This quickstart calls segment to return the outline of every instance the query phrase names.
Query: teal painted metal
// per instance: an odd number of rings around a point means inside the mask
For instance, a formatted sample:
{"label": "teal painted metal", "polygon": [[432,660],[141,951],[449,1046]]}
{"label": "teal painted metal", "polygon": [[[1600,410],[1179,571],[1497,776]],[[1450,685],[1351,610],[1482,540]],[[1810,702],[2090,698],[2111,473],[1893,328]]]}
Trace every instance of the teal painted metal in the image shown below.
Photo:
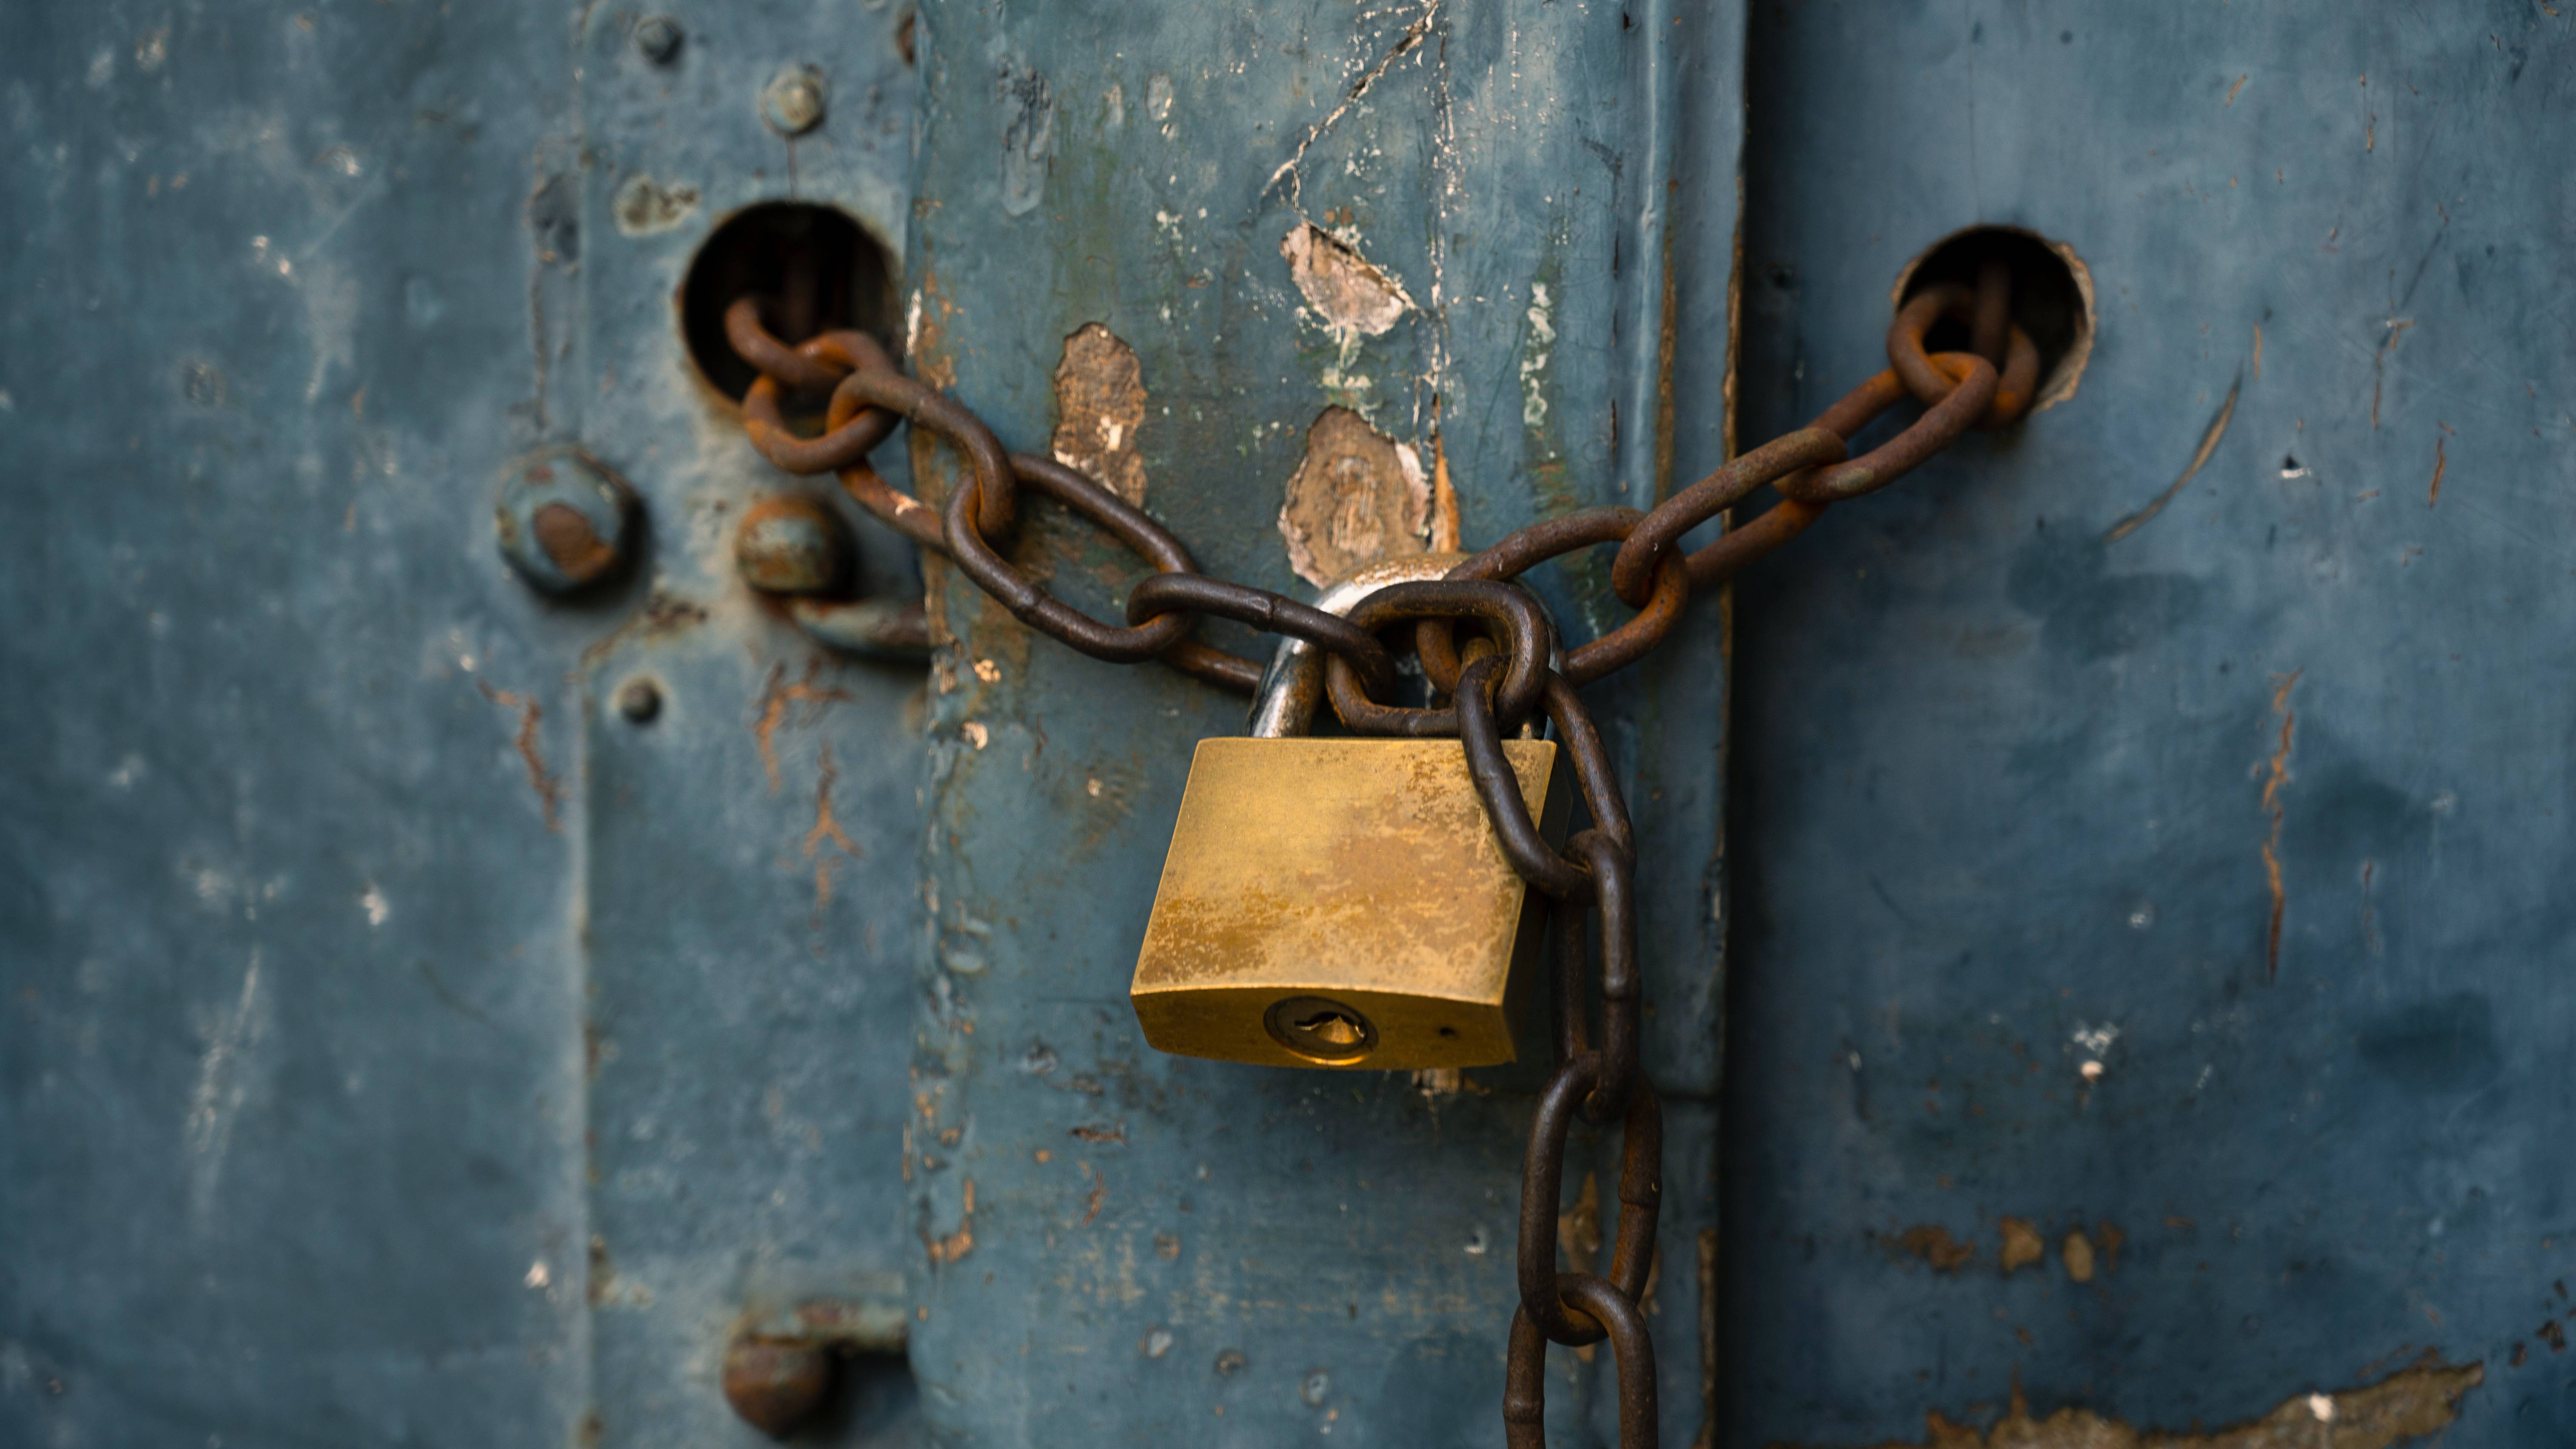
{"label": "teal painted metal", "polygon": [[[440,7],[235,5],[158,20],[41,6],[0,15],[10,228],[0,242],[0,450],[5,450],[8,766],[0,867],[0,1443],[757,1444],[716,1386],[727,1339],[827,1297],[883,1352],[856,1363],[834,1442],[877,1442],[909,1423],[900,1155],[918,837],[916,715],[922,673],[828,658],[733,578],[730,519],[779,482],[690,374],[671,303],[682,265],[720,213],[791,192],[845,209],[901,248],[913,99],[892,13],[745,5],[696,16],[668,65],[635,50],[632,12],[551,13],[464,0]],[[513,458],[576,442],[632,483],[640,502],[637,567],[598,596],[549,602],[522,585],[495,547],[493,501]],[[759,120],[759,87],[796,61],[826,70],[831,114],[793,152]],[[660,712],[639,724],[610,703],[633,680],[657,684]],[[867,564],[890,587],[913,577],[904,549],[872,541]]]}
{"label": "teal painted metal", "polygon": [[[1722,457],[1726,289],[1736,207],[1738,18],[1577,3],[1319,13],[1073,4],[1028,13],[962,2],[923,9],[924,159],[911,253],[914,366],[985,415],[1012,447],[1044,448],[1060,421],[1054,379],[1069,336],[1097,323],[1134,349],[1142,372],[1144,503],[1216,573],[1295,589],[1282,508],[1324,410],[1348,407],[1454,489],[1459,530],[1471,547],[1538,516],[1593,502],[1643,502]],[[1144,1046],[1124,996],[1194,740],[1241,730],[1241,704],[1169,673],[1102,666],[1026,633],[961,580],[940,578],[934,595],[952,637],[934,674],[927,868],[933,888],[913,1134],[917,1228],[933,1259],[916,1286],[913,1362],[939,1443],[1276,1442],[1295,1434],[1371,1443],[1487,1443],[1497,1439],[1520,1161],[1536,1067],[1472,1073],[1465,1092],[1383,1074],[1314,1074],[1159,1057]],[[1723,619],[1703,599],[1674,651],[1605,699],[1658,872],[1646,881],[1650,1055],[1672,1125],[1656,1323],[1667,1442],[1688,1443],[1705,1422],[1700,1253],[1712,1239]],[[1018,557],[1095,611],[1111,610],[1135,562],[1039,513],[1023,526]],[[1570,1443],[1605,1432],[1608,1366],[1557,1355],[1550,1414]],[[1616,622],[1603,556],[1537,576],[1573,629]],[[1343,279],[1300,284],[1292,251]],[[946,456],[916,444],[915,469],[942,480]]]}
{"label": "teal painted metal", "polygon": [[[2484,1371],[2439,1442],[2448,1448],[2569,1443],[2576,1418],[2561,1342],[2576,1248],[2567,950],[2569,645],[2567,296],[2569,18],[2536,6],[2111,8],[2060,3],[1911,9],[1830,2],[1756,13],[1753,106],[1768,127],[1748,169],[1747,435],[1790,426],[1872,367],[1887,290],[1910,253],[1967,223],[2022,225],[2068,244],[2091,268],[2101,327],[2079,394],[2010,436],[1968,445],[1867,509],[1839,510],[1741,591],[1727,1287],[1730,1443],[1863,1444],[1921,1437],[1926,1411],[1985,1425],[2020,1391],[2038,1417],[2076,1405],[2151,1431],[2227,1426],[2385,1377],[2426,1352]],[[1974,1252],[1946,1274],[1907,1250],[1907,1231],[1938,1227]],[[2007,1276],[1997,1262],[2007,1216],[2031,1223],[2047,1254]],[[2063,1247],[2079,1228],[2095,1254],[2091,1282],[2074,1281]]]}

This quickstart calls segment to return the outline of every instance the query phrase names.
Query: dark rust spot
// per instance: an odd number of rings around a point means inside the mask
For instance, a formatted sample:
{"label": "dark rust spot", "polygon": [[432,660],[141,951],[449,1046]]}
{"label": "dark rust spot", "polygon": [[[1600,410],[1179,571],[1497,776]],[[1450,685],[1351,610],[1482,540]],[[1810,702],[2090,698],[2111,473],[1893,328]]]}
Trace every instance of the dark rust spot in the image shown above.
{"label": "dark rust spot", "polygon": [[740,1418],[774,1438],[785,1438],[810,1421],[822,1405],[830,1389],[832,1361],[828,1349],[814,1343],[751,1337],[737,1339],[727,1350],[723,1370],[723,1388],[727,1401]]}
{"label": "dark rust spot", "polygon": [[563,503],[549,503],[538,509],[531,523],[538,543],[568,579],[579,585],[594,582],[609,573],[617,561],[616,549],[600,538],[580,512]]}

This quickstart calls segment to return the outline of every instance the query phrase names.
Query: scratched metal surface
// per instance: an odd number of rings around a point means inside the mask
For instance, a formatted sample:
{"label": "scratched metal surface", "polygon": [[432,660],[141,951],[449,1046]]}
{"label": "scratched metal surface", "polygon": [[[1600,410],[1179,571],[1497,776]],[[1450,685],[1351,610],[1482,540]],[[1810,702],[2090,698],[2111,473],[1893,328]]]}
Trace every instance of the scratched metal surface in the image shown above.
{"label": "scratched metal surface", "polygon": [[576,837],[586,824],[571,763],[578,708],[560,680],[596,616],[534,605],[491,546],[493,472],[543,430],[529,403],[527,154],[563,121],[559,31],[510,5],[444,18],[431,8],[255,6],[154,18],[93,8],[13,7],[0,19],[10,224],[0,242],[0,452],[6,452],[6,640],[5,981],[0,1058],[0,1440],[15,1444],[563,1442],[579,1410],[582,1316]]}
{"label": "scratched metal surface", "polygon": [[[1737,148],[1740,14],[1572,3],[1453,8],[1434,3],[1356,11],[1079,4],[1025,10],[962,2],[923,9],[924,154],[910,260],[915,364],[989,417],[1009,446],[1045,450],[1058,417],[1052,378],[1070,333],[1098,322],[1139,355],[1145,503],[1219,573],[1296,588],[1278,521],[1312,423],[1335,403],[1448,467],[1471,547],[1537,515],[1591,502],[1640,501],[1719,458]],[[1497,1439],[1519,1163],[1534,1068],[1470,1073],[1472,1091],[1428,1094],[1405,1076],[1293,1072],[1160,1057],[1145,1048],[1124,995],[1195,739],[1241,730],[1241,704],[1163,671],[1098,664],[1025,632],[959,580],[934,591],[956,641],[933,671],[927,872],[933,917],[923,972],[911,1167],[928,1272],[915,1280],[914,1368],[935,1439],[968,1444],[1179,1442],[1481,1444]],[[1643,681],[1603,692],[1657,864],[1646,882],[1650,1057],[1672,1113],[1663,1263],[1654,1312],[1667,1443],[1688,1443],[1704,1424],[1699,1254],[1714,1221],[1721,618],[1711,599]],[[1382,330],[1330,330],[1368,307],[1303,301],[1281,244],[1303,222],[1328,226],[1404,291]],[[1017,555],[1093,611],[1109,608],[1134,562],[1034,506]],[[1607,1366],[1558,1353],[1549,1386],[1561,1443],[1607,1434]],[[1608,624],[1598,558],[1538,580],[1581,630]],[[1680,408],[1657,415],[1667,365]]]}
{"label": "scratched metal surface", "polygon": [[[786,151],[752,110],[759,83],[789,59],[826,67],[834,110],[793,183],[901,241],[910,96],[885,10],[824,22],[785,5],[693,31],[671,71],[648,71],[626,47],[632,12],[572,17],[515,6],[242,6],[160,20],[39,6],[2,16],[9,233],[0,240],[0,420],[9,604],[0,921],[0,1443],[756,1444],[716,1398],[716,1361],[736,1322],[816,1295],[856,1301],[890,1326],[903,1311],[900,1135],[918,820],[918,672],[824,661],[731,580],[726,523],[770,479],[688,379],[671,318],[677,270],[715,214],[790,189]],[[494,476],[524,448],[579,440],[634,482],[648,516],[641,568],[597,601],[552,604],[522,588],[492,547]],[[881,1359],[820,1442],[871,1443],[907,1432],[909,1383]],[[639,169],[674,184],[652,230],[620,228],[616,188]],[[634,676],[660,681],[661,717],[632,725],[607,703]],[[871,543],[875,575],[902,583],[901,551]]]}
{"label": "scratched metal surface", "polygon": [[[1875,367],[1893,277],[1926,241],[1972,221],[2024,225],[2074,246],[2100,290],[2100,340],[2075,399],[1829,519],[1740,589],[1725,1313],[1729,1443],[1921,1441],[1927,1410],[1985,1425],[2020,1387],[2037,1417],[2074,1404],[2146,1430],[2242,1423],[2300,1396],[2370,1383],[2428,1351],[2484,1370],[2442,1443],[2456,1449],[2576,1438],[2561,1282],[2576,1268],[2567,958],[2571,575],[2567,340],[2571,16],[2541,6],[2136,8],[1978,3],[1933,9],[1824,2],[1755,12],[1744,376],[1747,437],[1786,428]],[[2149,519],[2110,539],[2182,474],[2238,379],[2243,389],[2205,468]],[[2007,1215],[2045,1238],[2045,1258],[2005,1277],[1997,1259]],[[1974,1249],[1948,1274],[1905,1245],[1928,1227]],[[2090,1283],[2072,1282],[2062,1245],[2081,1226],[2097,1258]]]}

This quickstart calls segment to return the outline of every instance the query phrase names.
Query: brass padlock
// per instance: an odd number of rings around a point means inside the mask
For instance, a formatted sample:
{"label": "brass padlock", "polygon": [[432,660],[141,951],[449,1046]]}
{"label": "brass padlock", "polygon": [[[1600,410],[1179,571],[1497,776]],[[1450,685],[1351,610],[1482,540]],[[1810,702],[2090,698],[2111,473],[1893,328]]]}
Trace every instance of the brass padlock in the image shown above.
{"label": "brass padlock", "polygon": [[[1315,738],[1306,735],[1322,692],[1323,652],[1291,639],[1274,656],[1253,713],[1253,738],[1206,738],[1197,747],[1130,993],[1148,1043],[1164,1053],[1279,1066],[1396,1069],[1485,1066],[1513,1061],[1519,1010],[1540,949],[1541,900],[1509,865],[1473,786],[1457,739]],[[1561,835],[1568,799],[1554,741],[1510,738],[1503,745],[1532,813],[1551,840]],[[1316,606],[1340,615],[1387,584],[1440,577],[1463,556],[1432,553],[1375,565],[1326,590]]]}

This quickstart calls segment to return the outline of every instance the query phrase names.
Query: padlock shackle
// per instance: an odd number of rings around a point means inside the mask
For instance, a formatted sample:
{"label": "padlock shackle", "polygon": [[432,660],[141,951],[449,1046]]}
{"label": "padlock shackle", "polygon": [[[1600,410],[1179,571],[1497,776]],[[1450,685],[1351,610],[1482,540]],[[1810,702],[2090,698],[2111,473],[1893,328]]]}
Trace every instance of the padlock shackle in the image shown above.
{"label": "padlock shackle", "polygon": [[[1248,721],[1248,734],[1256,739],[1308,736],[1325,693],[1325,655],[1316,645],[1297,637],[1283,637],[1262,677]],[[1430,552],[1408,555],[1367,565],[1321,590],[1313,606],[1335,616],[1346,616],[1362,599],[1383,588],[1400,583],[1442,579],[1469,555],[1455,552]]]}

